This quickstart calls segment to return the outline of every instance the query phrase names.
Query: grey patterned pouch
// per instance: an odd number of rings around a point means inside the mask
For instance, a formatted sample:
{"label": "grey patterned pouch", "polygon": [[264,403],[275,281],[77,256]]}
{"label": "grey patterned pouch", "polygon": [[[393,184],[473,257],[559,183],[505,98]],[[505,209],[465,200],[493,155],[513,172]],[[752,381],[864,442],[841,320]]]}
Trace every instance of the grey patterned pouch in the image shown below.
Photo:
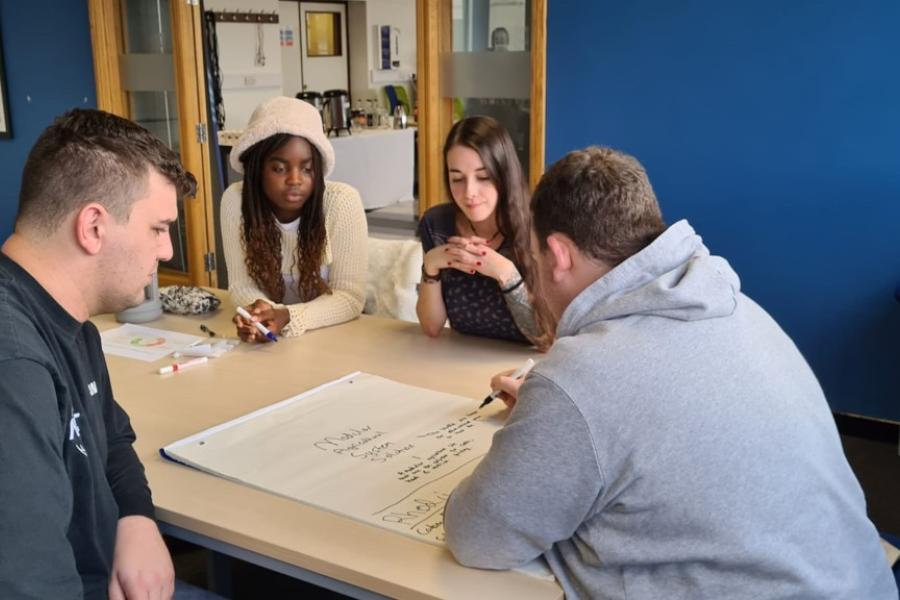
{"label": "grey patterned pouch", "polygon": [[222,301],[212,293],[199,287],[176,285],[160,288],[160,298],[164,312],[179,314],[201,314],[215,311]]}

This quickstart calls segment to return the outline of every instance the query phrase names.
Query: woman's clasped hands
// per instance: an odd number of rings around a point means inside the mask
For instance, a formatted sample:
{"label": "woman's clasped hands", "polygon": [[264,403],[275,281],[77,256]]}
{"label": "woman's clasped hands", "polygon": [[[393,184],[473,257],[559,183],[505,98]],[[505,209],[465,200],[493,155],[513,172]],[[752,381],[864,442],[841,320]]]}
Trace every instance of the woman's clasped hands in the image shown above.
{"label": "woman's clasped hands", "polygon": [[502,285],[514,277],[517,270],[512,262],[492,248],[488,240],[475,236],[451,236],[446,244],[437,246],[427,253],[424,259],[425,268],[426,272],[434,274],[442,269],[451,268],[470,274],[478,273],[496,280]]}

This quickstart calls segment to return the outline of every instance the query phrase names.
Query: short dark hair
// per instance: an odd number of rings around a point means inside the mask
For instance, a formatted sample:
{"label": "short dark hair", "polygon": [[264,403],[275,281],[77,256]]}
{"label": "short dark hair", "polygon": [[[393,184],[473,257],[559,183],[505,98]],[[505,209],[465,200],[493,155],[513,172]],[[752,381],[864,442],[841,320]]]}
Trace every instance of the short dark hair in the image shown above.
{"label": "short dark hair", "polygon": [[147,130],[133,122],[107,112],[91,109],[74,109],[58,117],[40,136],[32,148],[24,165],[16,222],[46,233],[53,233],[70,214],[91,202],[100,202],[118,221],[127,221],[133,204],[146,190],[149,169],[154,169],[173,183],[179,196],[193,196],[196,190],[196,181],[193,175],[185,171],[177,154]]}
{"label": "short dark hair", "polygon": [[533,228],[542,250],[546,249],[546,239],[551,233],[558,232],[567,235],[583,253],[614,267],[643,249],[659,236],[666,228],[656,197],[643,167],[634,157],[612,149],[603,147],[590,147],[583,150],[571,152],[553,165],[542,177],[532,197]]}

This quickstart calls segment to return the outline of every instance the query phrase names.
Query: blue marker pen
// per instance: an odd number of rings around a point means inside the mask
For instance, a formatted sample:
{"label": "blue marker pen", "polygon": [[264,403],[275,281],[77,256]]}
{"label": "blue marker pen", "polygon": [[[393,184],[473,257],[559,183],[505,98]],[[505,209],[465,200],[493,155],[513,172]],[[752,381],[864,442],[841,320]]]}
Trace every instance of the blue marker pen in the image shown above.
{"label": "blue marker pen", "polygon": [[278,341],[277,337],[262,324],[258,321],[253,321],[252,315],[242,307],[238,306],[236,309],[237,314],[254,325],[256,329],[266,336],[270,340],[274,342]]}

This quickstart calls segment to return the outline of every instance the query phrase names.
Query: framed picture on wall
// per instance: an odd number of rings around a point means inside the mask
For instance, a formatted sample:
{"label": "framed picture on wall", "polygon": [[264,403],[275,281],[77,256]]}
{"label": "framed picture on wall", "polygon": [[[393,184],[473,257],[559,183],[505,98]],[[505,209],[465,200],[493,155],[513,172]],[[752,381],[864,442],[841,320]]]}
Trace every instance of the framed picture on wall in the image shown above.
{"label": "framed picture on wall", "polygon": [[2,49],[2,44],[0,44],[0,138],[12,138],[10,119],[7,98],[5,70]]}
{"label": "framed picture on wall", "polygon": [[336,12],[319,12],[307,11],[306,16],[307,57],[317,57],[342,56],[341,14]]}

